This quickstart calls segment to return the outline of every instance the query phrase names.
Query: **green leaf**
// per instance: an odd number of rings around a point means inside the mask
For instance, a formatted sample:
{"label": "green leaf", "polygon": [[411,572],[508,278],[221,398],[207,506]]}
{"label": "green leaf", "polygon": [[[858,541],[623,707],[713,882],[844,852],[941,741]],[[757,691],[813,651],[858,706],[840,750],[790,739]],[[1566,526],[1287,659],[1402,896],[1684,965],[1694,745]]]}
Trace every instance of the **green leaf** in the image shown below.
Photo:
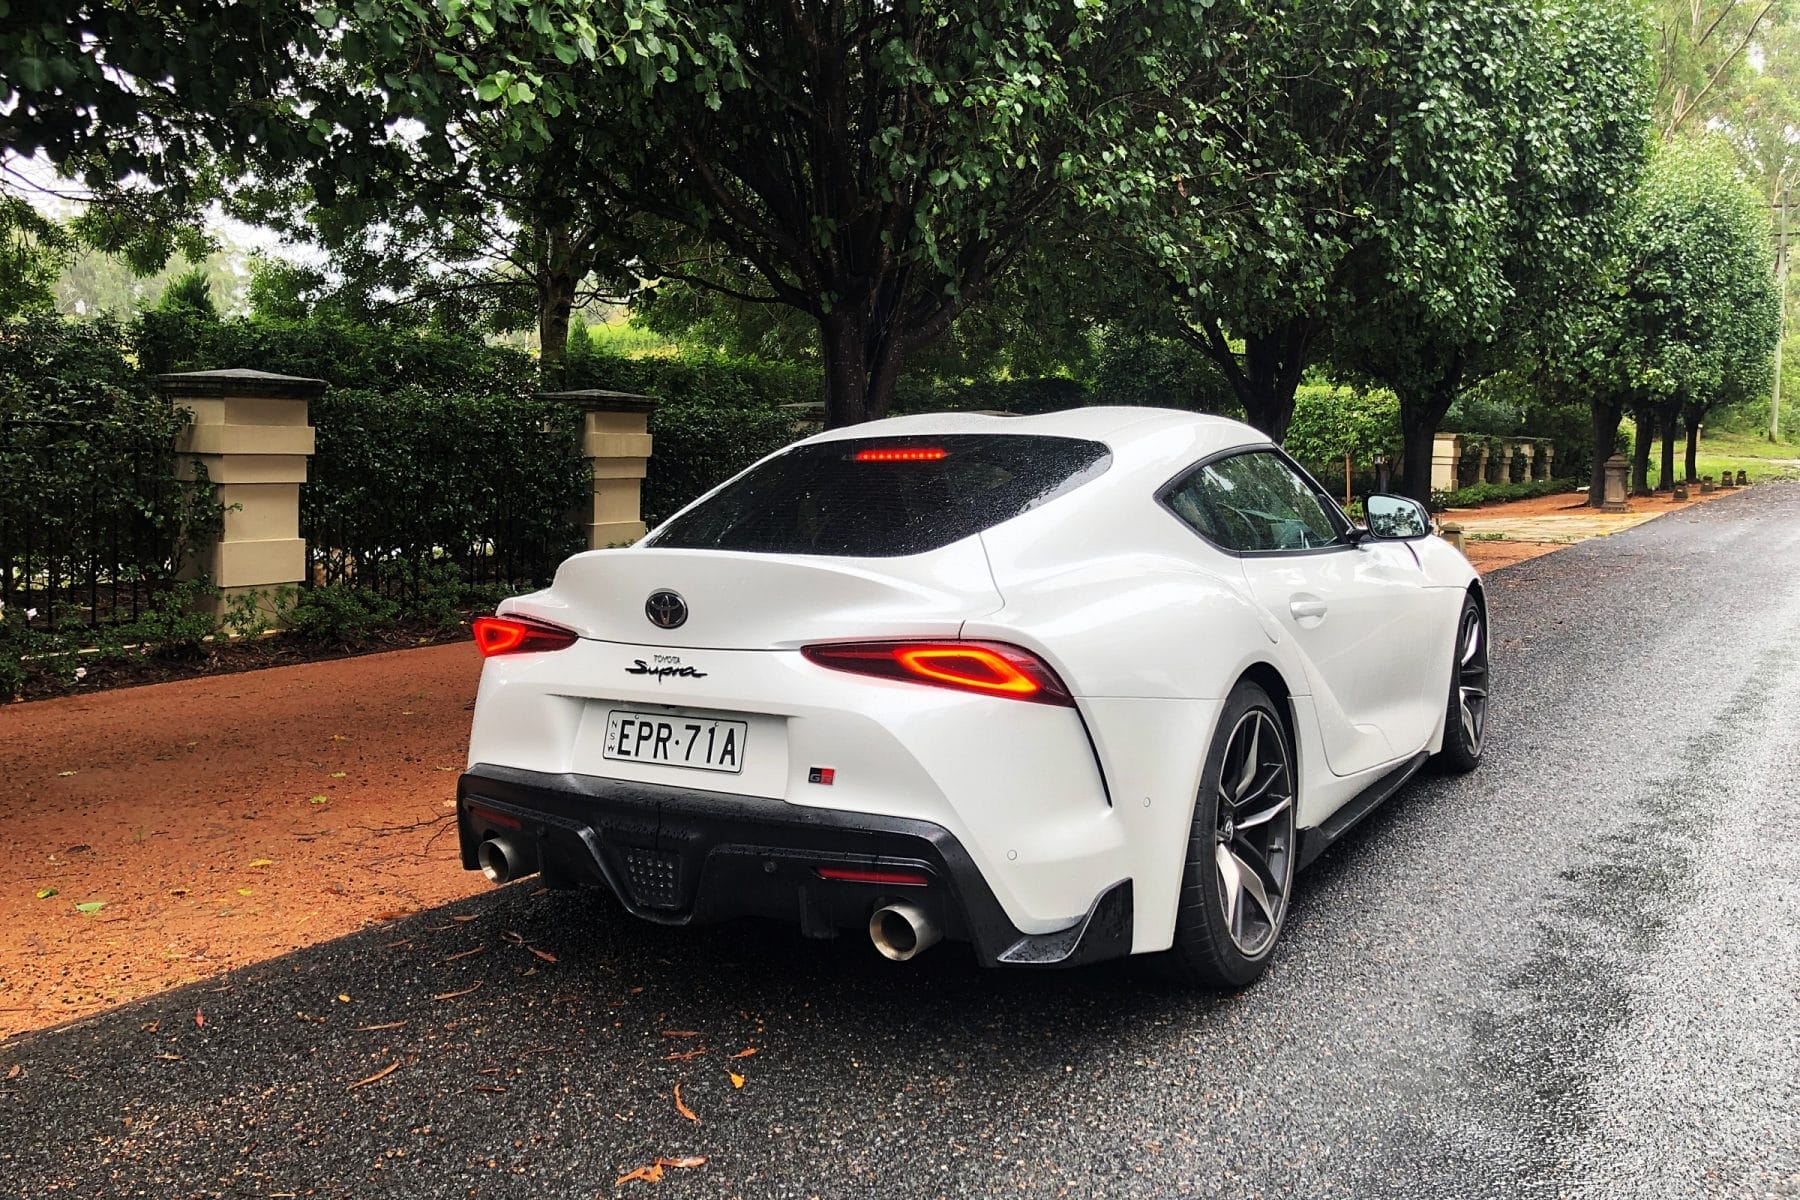
{"label": "green leaf", "polygon": [[314,19],[320,27],[328,30],[336,27],[340,20],[340,13],[334,8],[326,7],[315,10]]}
{"label": "green leaf", "polygon": [[80,914],[91,916],[100,912],[106,905],[106,901],[90,901],[76,904],[75,908]]}
{"label": "green leaf", "polygon": [[58,889],[54,887],[47,887],[37,890],[36,894],[37,899],[47,899],[55,896],[59,894]]}

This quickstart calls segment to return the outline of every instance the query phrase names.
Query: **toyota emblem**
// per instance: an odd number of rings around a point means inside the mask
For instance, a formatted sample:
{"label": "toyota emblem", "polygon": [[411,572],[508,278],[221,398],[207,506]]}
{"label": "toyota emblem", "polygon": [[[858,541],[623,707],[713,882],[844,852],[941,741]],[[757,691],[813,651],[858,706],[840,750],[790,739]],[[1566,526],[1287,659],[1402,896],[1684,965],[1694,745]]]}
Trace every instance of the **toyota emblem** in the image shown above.
{"label": "toyota emblem", "polygon": [[685,600],[677,593],[670,590],[658,590],[649,596],[645,605],[645,614],[651,623],[662,629],[674,629],[684,624],[688,616],[688,610]]}

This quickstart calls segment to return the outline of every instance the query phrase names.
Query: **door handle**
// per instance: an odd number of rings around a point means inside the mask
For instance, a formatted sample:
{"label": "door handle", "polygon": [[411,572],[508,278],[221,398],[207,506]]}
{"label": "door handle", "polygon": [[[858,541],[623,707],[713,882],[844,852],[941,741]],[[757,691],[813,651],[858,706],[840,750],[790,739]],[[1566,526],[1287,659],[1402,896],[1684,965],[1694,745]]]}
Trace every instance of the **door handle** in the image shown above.
{"label": "door handle", "polygon": [[1328,607],[1324,601],[1315,597],[1303,596],[1292,598],[1290,602],[1290,612],[1296,621],[1320,621],[1327,615]]}

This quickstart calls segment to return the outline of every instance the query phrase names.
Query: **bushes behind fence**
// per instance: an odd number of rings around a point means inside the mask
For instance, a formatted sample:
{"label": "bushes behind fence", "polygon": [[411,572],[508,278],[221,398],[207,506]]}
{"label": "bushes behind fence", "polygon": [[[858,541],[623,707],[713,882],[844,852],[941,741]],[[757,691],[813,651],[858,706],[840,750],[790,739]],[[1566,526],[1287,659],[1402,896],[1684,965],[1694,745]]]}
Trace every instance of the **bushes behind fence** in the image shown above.
{"label": "bushes behind fence", "polygon": [[585,546],[570,515],[590,492],[580,455],[577,413],[527,395],[475,391],[439,393],[415,384],[379,390],[347,388],[329,390],[311,407],[317,445],[301,497],[301,532],[312,554],[315,583],[348,583],[414,601],[483,585],[541,586],[561,559]]}
{"label": "bushes behind fence", "polygon": [[205,481],[184,481],[176,475],[174,442],[187,417],[158,396],[129,359],[130,345],[121,327],[108,320],[75,323],[47,313],[0,324],[0,532],[0,593],[10,621],[22,622],[31,608],[38,613],[30,622],[37,630],[132,622],[157,605],[172,586],[186,554],[217,527],[218,515]]}

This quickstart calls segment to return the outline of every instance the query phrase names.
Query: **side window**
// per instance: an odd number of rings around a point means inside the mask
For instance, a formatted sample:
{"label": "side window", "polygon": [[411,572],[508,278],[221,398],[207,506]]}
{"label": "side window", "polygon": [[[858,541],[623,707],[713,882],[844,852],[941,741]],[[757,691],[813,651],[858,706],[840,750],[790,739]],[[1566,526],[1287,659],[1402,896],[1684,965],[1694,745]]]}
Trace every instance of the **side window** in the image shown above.
{"label": "side window", "polygon": [[1343,528],[1310,484],[1278,455],[1267,451],[1252,451],[1223,458],[1200,468],[1164,496],[1169,507],[1207,539],[1228,550],[1249,553],[1307,550],[1344,544]]}

